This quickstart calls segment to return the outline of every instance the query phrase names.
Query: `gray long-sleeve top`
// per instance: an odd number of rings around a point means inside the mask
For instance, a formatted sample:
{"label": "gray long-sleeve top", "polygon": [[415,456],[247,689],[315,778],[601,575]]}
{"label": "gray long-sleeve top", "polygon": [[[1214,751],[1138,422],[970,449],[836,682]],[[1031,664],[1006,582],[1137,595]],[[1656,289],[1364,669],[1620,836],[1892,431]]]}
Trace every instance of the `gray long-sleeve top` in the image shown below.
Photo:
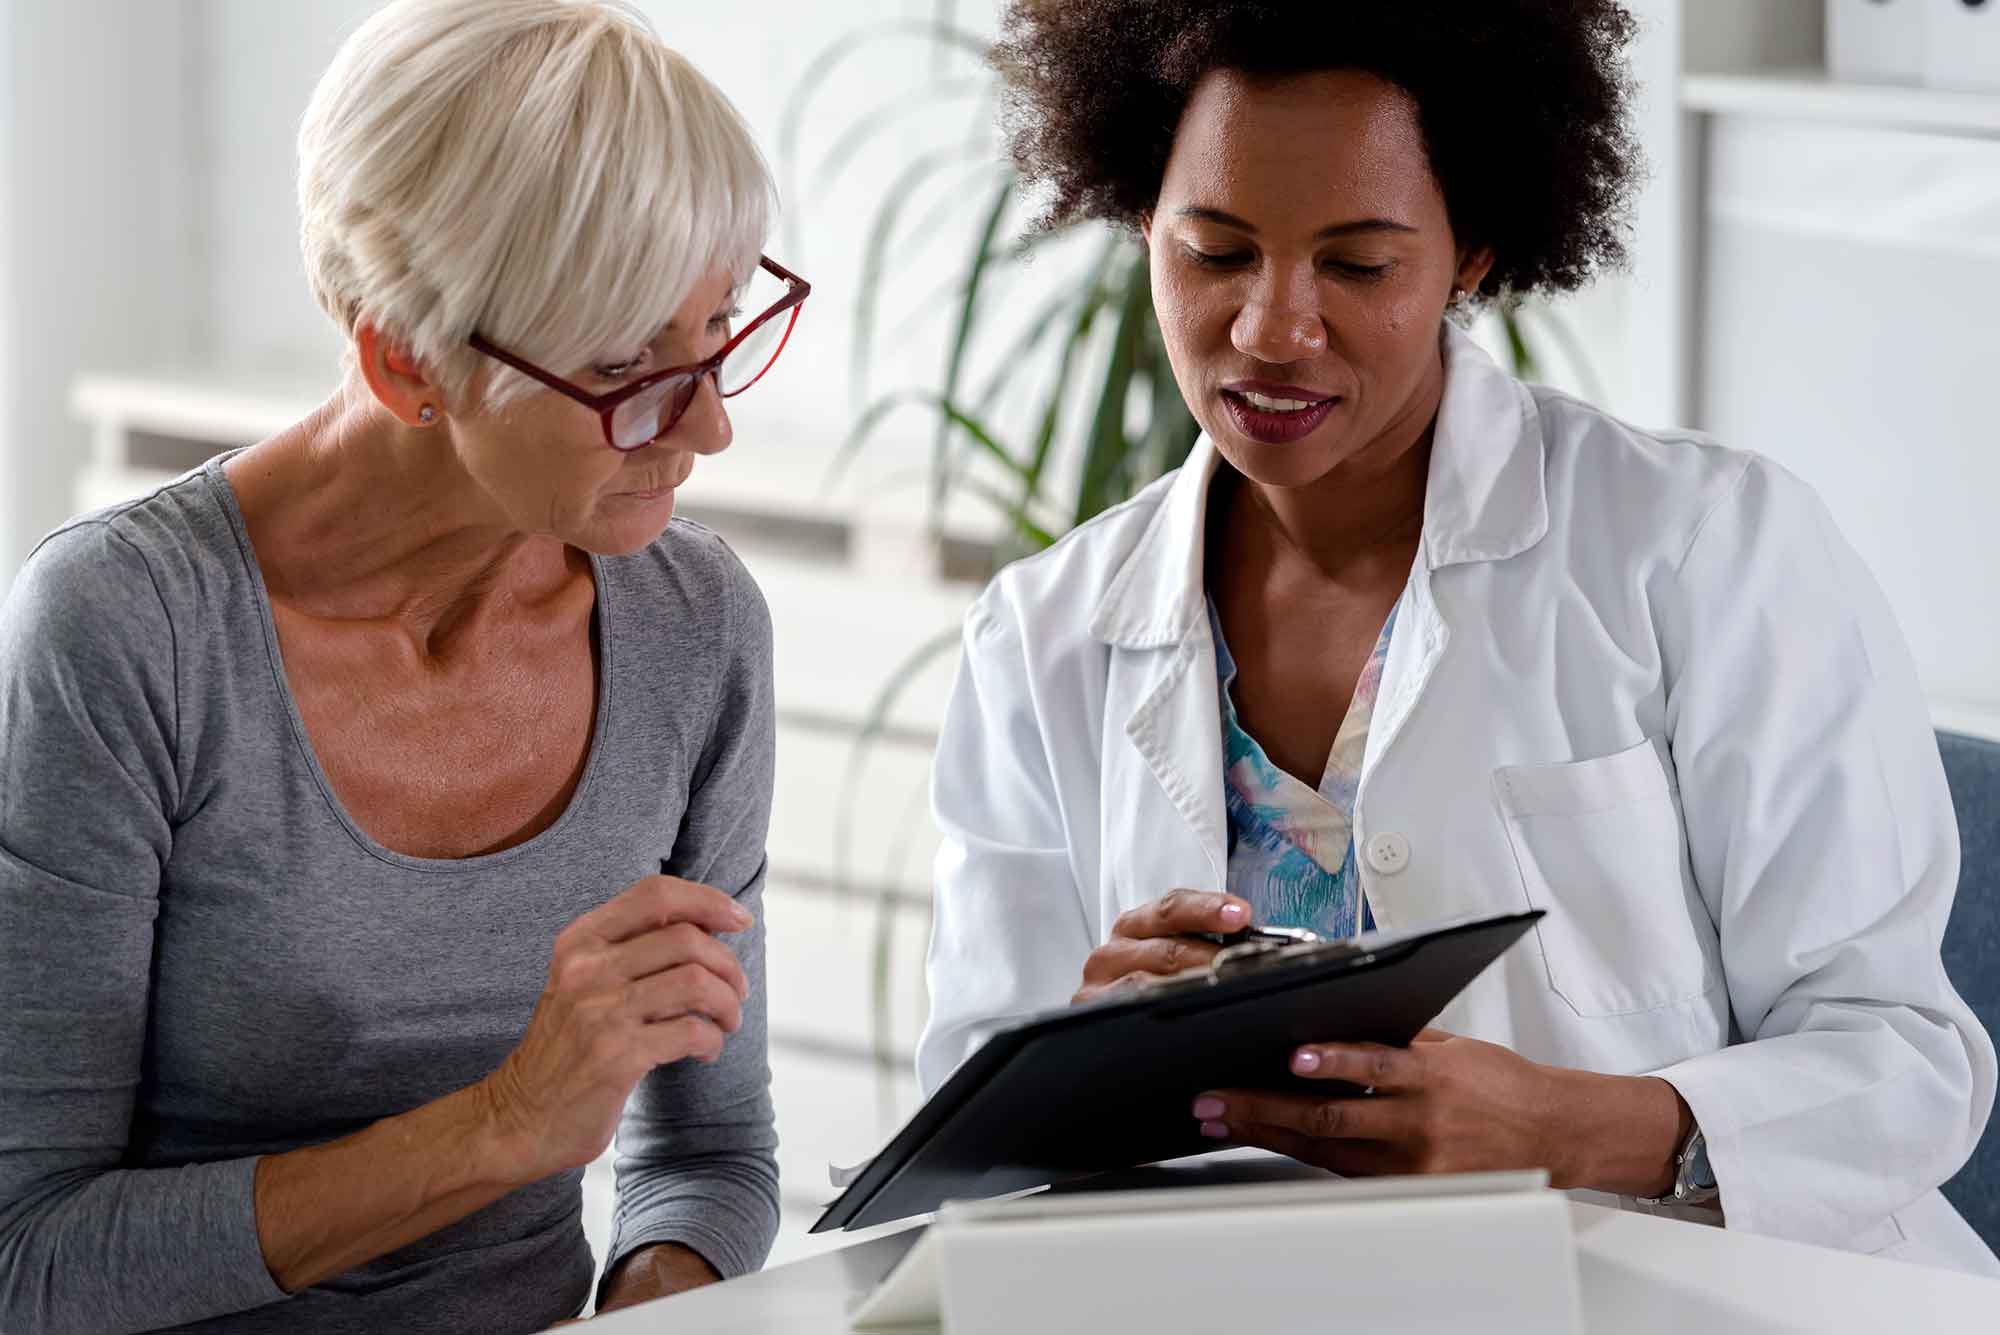
{"label": "gray long-sleeve top", "polygon": [[72,522],[42,542],[0,608],[0,1330],[10,1335],[174,1329],[209,1332],[535,1331],[580,1309],[594,1264],[580,1227],[580,1172],[541,1180],[410,1246],[288,1298],[263,1263],[251,1195],[256,1157],[335,1138],[480,1080],[525,1032],[560,928],[639,879],[662,871],[720,887],[760,917],[731,941],[753,986],[743,1025],[714,1066],[686,1062],[656,1069],[636,1089],[620,1125],[614,1261],[643,1243],[680,1241],[730,1277],[760,1266],[777,1225],[777,1190],[763,1004],[762,888],[773,754],[770,618],[751,577],[715,535],[681,520],[639,554],[595,560],[601,671],[595,729],[584,774],[566,812],[541,835],[501,853],[450,861],[407,857],[375,843],[344,811],[316,760],[285,680],[265,590],[228,482],[214,463],[139,502]]}

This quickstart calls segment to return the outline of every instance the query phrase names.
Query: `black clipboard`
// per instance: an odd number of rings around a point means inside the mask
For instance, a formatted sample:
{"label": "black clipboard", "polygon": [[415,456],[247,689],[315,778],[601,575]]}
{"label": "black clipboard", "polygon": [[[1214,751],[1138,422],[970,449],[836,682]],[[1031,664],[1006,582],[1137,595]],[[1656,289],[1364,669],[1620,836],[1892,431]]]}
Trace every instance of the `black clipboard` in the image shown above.
{"label": "black clipboard", "polygon": [[1288,1073],[1289,1054],[1303,1042],[1366,1041],[1405,1045],[1465,987],[1543,915],[1534,911],[1453,922],[1415,933],[1370,933],[1339,949],[1137,992],[1133,996],[1054,1011],[998,1031],[961,1066],[825,1211],[810,1232],[860,1228],[934,1211],[946,1200],[990,1198],[1095,1173],[1197,1154],[1217,1147],[1201,1136],[1189,1108],[1199,1092],[1217,1087],[1330,1089]]}

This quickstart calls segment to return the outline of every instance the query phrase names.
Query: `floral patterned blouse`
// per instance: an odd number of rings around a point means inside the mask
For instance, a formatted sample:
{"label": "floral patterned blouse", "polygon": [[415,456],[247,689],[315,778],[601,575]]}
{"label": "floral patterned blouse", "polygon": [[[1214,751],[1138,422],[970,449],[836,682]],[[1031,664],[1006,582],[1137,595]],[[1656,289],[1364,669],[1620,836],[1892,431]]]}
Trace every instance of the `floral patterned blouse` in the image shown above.
{"label": "floral patterned blouse", "polygon": [[1219,612],[1210,598],[1208,608],[1216,653],[1224,748],[1228,838],[1227,891],[1250,902],[1257,924],[1306,928],[1337,940],[1374,927],[1357,870],[1351,825],[1353,810],[1374,707],[1400,603],[1391,611],[1362,673],[1316,789],[1277,767],[1238,722],[1231,692],[1237,669],[1223,636]]}

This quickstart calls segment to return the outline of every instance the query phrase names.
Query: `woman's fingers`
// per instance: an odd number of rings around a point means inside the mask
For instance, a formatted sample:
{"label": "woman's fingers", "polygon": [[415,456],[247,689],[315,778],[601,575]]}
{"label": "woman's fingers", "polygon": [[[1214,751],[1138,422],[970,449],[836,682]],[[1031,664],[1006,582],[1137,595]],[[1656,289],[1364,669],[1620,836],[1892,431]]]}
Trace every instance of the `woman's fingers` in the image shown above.
{"label": "woman's fingers", "polygon": [[1343,1081],[1366,1088],[1387,1091],[1406,1091],[1420,1087],[1425,1080],[1425,1059],[1420,1052],[1375,1043],[1327,1043],[1302,1046],[1294,1051],[1290,1064],[1292,1073],[1309,1079]]}
{"label": "woman's fingers", "polygon": [[740,1028],[742,999],[734,986],[698,964],[683,964],[628,984],[627,1008],[641,1022],[649,1024],[691,1014],[706,1017],[725,1032],[734,1033]]}
{"label": "woman's fingers", "polygon": [[1203,932],[1233,933],[1251,925],[1251,911],[1247,901],[1226,894],[1179,889],[1121,915],[1113,925],[1112,938],[1155,938]]}
{"label": "woman's fingers", "polygon": [[726,1034],[704,1015],[687,1014],[645,1025],[640,1032],[638,1043],[648,1068],[667,1065],[689,1058],[707,1062],[714,1062],[721,1055]]}
{"label": "woman's fingers", "polygon": [[1220,948],[1208,942],[1186,937],[1167,936],[1144,939],[1115,937],[1092,953],[1086,960],[1083,977],[1086,986],[1108,984],[1129,974],[1171,975],[1187,969],[1209,966]]}
{"label": "woman's fingers", "polygon": [[725,893],[711,887],[669,876],[650,876],[636,883],[605,904],[575,920],[564,932],[563,937],[582,936],[613,944],[681,921],[716,934],[743,931],[755,920]]}
{"label": "woman's fingers", "polygon": [[640,979],[685,963],[697,964],[723,979],[742,997],[748,998],[749,983],[733,950],[713,935],[690,922],[680,922],[636,936],[609,948],[607,966],[612,976],[625,981]]}
{"label": "woman's fingers", "polygon": [[1398,1099],[1361,1096],[1343,1098],[1238,1090],[1205,1092],[1193,1102],[1191,1114],[1205,1126],[1216,1123],[1229,1128],[1232,1140],[1238,1127],[1257,1126],[1282,1129],[1316,1141],[1347,1140],[1397,1142],[1410,1138],[1414,1114],[1407,1103]]}

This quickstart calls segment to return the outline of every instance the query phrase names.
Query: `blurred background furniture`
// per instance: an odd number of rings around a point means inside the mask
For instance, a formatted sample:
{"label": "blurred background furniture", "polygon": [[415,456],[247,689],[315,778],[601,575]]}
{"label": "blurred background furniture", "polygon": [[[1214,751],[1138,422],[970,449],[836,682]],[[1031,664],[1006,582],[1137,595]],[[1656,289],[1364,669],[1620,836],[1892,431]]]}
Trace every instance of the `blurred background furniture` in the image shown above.
{"label": "blurred background furniture", "polygon": [[[1939,744],[1958,817],[1962,858],[1957,898],[1944,942],[1944,960],[1955,986],[1992,1035],[2000,1040],[2000,742],[1940,731]],[[1994,1250],[2000,1251],[2000,1130],[1991,1122],[1971,1160],[1943,1191]]]}

